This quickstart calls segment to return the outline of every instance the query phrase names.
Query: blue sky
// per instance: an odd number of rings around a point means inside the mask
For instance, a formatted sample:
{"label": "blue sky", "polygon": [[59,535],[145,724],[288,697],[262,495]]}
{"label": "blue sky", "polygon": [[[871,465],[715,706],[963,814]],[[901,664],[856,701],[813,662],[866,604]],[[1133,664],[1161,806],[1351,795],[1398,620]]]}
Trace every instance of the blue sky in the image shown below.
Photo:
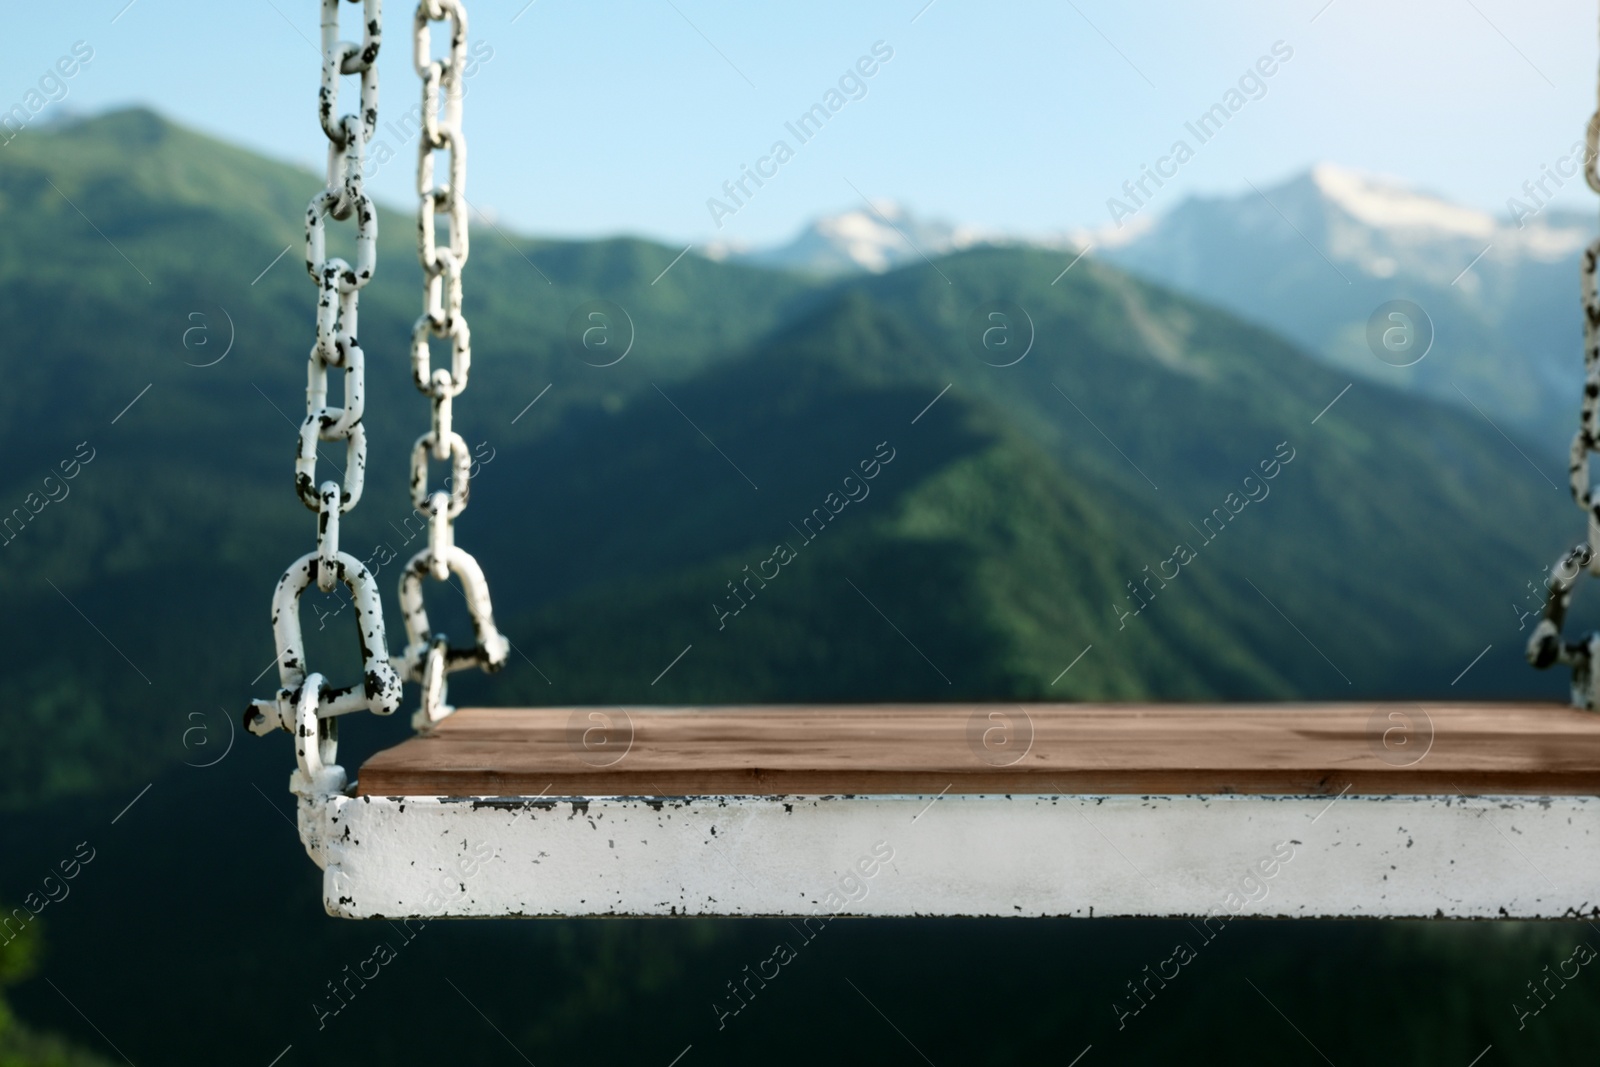
{"label": "blue sky", "polygon": [[[714,238],[759,243],[785,239],[811,216],[860,204],[860,196],[897,198],[919,213],[1001,230],[1040,232],[1106,224],[1107,202],[1280,41],[1294,54],[1161,191],[1150,210],[1165,211],[1191,193],[1236,193],[1325,161],[1386,173],[1504,216],[1506,199],[1571,147],[1595,105],[1596,31],[1594,4],[1562,0],[1531,5],[1510,0],[1298,0],[1136,4],[1099,0],[975,4],[969,0],[736,4],[722,0],[534,0],[469,0],[470,37],[494,53],[471,80],[467,101],[471,200],[525,233],[571,235],[637,233],[683,243]],[[316,118],[318,3],[306,0],[76,0],[15,13],[0,46],[0,111],[18,101],[76,40],[93,46],[95,59],[70,80],[60,113],[142,102],[196,128],[320,170],[325,149]],[[412,6],[389,0],[381,69],[384,107],[390,118],[418,98],[408,39]],[[804,145],[784,127],[826,95],[879,41],[892,52]],[[732,215],[715,220],[707,202],[782,139],[793,151]],[[409,152],[374,176],[376,194],[397,204],[410,197]],[[1575,181],[1557,202],[1587,211],[1597,202]],[[342,5],[353,29],[358,8]]]}

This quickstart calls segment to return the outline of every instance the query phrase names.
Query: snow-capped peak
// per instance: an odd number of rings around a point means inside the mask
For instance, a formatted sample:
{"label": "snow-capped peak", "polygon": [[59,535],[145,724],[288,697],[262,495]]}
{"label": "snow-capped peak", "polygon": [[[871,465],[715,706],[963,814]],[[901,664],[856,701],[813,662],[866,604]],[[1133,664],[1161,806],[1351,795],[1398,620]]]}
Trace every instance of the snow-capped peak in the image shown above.
{"label": "snow-capped peak", "polygon": [[704,253],[711,258],[741,259],[775,266],[825,272],[862,271],[880,273],[924,256],[936,256],[981,244],[1006,242],[1006,237],[975,228],[919,217],[897,201],[882,199],[814,219],[789,244],[757,250],[729,243],[708,245]]}
{"label": "snow-capped peak", "polygon": [[[1323,163],[1266,191],[1271,207],[1260,204],[1261,192],[1185,201],[1169,214],[1144,213],[1120,226],[1029,234],[1004,233],[922,217],[893,199],[880,199],[816,218],[788,243],[760,248],[736,242],[713,242],[702,251],[708,257],[825,273],[863,271],[879,273],[928,257],[936,257],[980,245],[1022,245],[1076,253],[1092,247],[1113,260],[1122,254],[1138,260],[1140,246],[1158,244],[1174,220],[1197,210],[1207,217],[1224,218],[1238,211],[1256,212],[1273,228],[1279,227],[1278,209],[1319,235],[1329,255],[1382,279],[1400,272],[1444,272],[1448,282],[1474,254],[1492,244],[1496,264],[1524,257],[1550,262],[1570,256],[1589,240],[1589,226],[1575,226],[1569,218],[1541,215],[1518,226],[1512,220],[1417,190],[1401,179]],[[1477,246],[1463,261],[1457,243]]]}
{"label": "snow-capped peak", "polygon": [[1371,174],[1325,163],[1314,166],[1311,172],[1312,181],[1323,196],[1357,220],[1383,229],[1424,229],[1457,236],[1490,239],[1497,228],[1496,220],[1486,212],[1454,204],[1412,190],[1399,179]]}
{"label": "snow-capped peak", "polygon": [[[909,222],[905,208],[893,200],[881,200],[871,203],[871,210],[858,209],[816,219],[810,228],[810,234],[831,246],[859,268],[874,272],[887,271],[908,249],[901,232]],[[941,232],[934,235],[936,244],[942,244],[947,235]]]}

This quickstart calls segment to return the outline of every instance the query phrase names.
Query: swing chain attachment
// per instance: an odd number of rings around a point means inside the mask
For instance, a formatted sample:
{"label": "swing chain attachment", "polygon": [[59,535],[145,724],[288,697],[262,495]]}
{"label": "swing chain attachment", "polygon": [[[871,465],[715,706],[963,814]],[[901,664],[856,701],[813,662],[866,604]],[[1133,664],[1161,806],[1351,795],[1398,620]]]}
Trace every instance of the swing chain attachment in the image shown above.
{"label": "swing chain attachment", "polygon": [[[1571,703],[1578,709],[1600,710],[1600,632],[1590,633],[1576,640],[1565,640],[1562,633],[1575,582],[1583,570],[1600,577],[1600,497],[1590,479],[1589,457],[1600,450],[1600,278],[1600,239],[1589,245],[1582,259],[1580,292],[1583,317],[1583,346],[1585,381],[1580,414],[1580,425],[1571,443],[1568,484],[1575,504],[1587,517],[1587,536],[1552,567],[1546,583],[1547,596],[1544,614],[1529,638],[1525,653],[1529,664],[1541,670],[1556,664],[1571,666]],[[1600,91],[1597,91],[1597,110],[1586,127],[1586,184],[1600,194],[1600,176],[1596,170],[1596,153],[1600,146]]]}
{"label": "swing chain attachment", "polygon": [[253,701],[244,724],[252,732],[262,736],[277,728],[296,730],[297,708],[308,681],[299,606],[300,595],[328,569],[347,587],[354,606],[363,665],[362,685],[337,688],[318,683],[317,715],[326,719],[363,709],[379,715],[391,715],[401,703],[402,683],[388,656],[383,615],[375,576],[356,557],[340,552],[329,569],[316,551],[301,557],[280,579],[273,601],[273,625],[278,654],[280,688],[274,699]]}
{"label": "swing chain attachment", "polygon": [[[362,563],[339,549],[340,518],[361,500],[367,451],[364,427],[364,355],[357,339],[358,295],[371,279],[376,265],[377,213],[361,182],[365,147],[375,131],[378,111],[378,75],[376,62],[381,42],[381,0],[348,0],[362,5],[363,30],[360,44],[339,40],[339,0],[321,0],[322,62],[318,117],[329,144],[326,187],[312,198],[306,209],[305,266],[318,291],[315,340],[308,361],[305,416],[299,428],[294,477],[298,497],[317,517],[317,548],[294,562],[278,581],[271,611],[280,685],[274,698],[253,701],[245,713],[245,726],[256,735],[281,728],[296,734],[298,767],[290,787],[302,795],[334,793],[344,787],[344,772],[336,764],[336,716],[359,709],[389,715],[401,704],[402,682],[389,661],[377,581]],[[313,581],[324,594],[344,583],[354,604],[363,663],[362,684],[338,689],[308,670],[299,618],[299,599]],[[326,253],[326,219],[348,220],[353,214],[356,226],[355,265]],[[318,481],[318,446],[341,441],[346,445],[343,481]],[[340,78],[346,75],[360,75],[360,114],[338,115]],[[344,369],[343,406],[328,404],[329,368]]]}
{"label": "swing chain attachment", "polygon": [[[422,685],[422,706],[412,724],[424,732],[452,712],[446,701],[445,674],[475,666],[492,673],[505,665],[510,645],[495,627],[487,584],[474,557],[455,545],[453,522],[467,506],[472,461],[466,442],[453,428],[453,400],[466,389],[471,363],[470,330],[462,311],[462,271],[470,254],[466,195],[466,144],[462,129],[463,76],[467,55],[467,16],[461,0],[419,0],[415,16],[414,64],[422,83],[422,117],[417,174],[419,258],[424,276],[423,312],[413,325],[412,370],[414,386],[432,401],[431,429],[417,440],[411,456],[412,506],[429,516],[429,544],[411,559],[401,577],[400,594],[408,641],[405,651],[392,661],[403,678]],[[444,635],[432,633],[422,599],[421,580],[447,581],[452,572],[460,578],[474,628],[475,646],[467,649],[450,648]],[[429,460],[452,462],[447,492],[428,492]],[[432,58],[431,23],[450,22],[450,42],[444,59]],[[432,368],[431,337],[450,340],[450,368]],[[447,180],[435,182],[436,155],[448,149]],[[436,237],[436,216],[445,214],[447,239],[442,245]]]}

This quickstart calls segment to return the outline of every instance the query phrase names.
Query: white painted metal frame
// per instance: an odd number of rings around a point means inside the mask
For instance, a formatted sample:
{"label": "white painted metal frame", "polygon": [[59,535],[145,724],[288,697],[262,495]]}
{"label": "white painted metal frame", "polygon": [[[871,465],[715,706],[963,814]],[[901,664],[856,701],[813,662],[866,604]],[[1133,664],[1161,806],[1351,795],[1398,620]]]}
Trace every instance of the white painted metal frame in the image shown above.
{"label": "white painted metal frame", "polygon": [[354,797],[302,795],[300,820],[308,851],[325,870],[324,895],[328,914],[351,918],[459,916],[1200,916],[1537,918],[1600,917],[1600,798],[1564,796],[1015,796],[977,795],[504,798]]}

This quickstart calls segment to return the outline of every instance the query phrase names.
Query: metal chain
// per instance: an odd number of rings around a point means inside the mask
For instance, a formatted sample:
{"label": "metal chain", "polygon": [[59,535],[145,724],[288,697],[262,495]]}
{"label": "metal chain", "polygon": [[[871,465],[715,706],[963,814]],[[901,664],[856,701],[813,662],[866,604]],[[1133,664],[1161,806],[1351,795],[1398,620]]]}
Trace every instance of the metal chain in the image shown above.
{"label": "metal chain", "polygon": [[[1572,441],[1569,468],[1569,485],[1575,503],[1587,516],[1587,537],[1553,566],[1547,581],[1547,598],[1544,616],[1531,634],[1526,651],[1527,661],[1540,670],[1558,663],[1572,666],[1571,697],[1574,707],[1594,710],[1600,707],[1600,678],[1595,670],[1600,661],[1600,633],[1592,633],[1572,642],[1561,637],[1574,585],[1580,572],[1587,568],[1591,575],[1600,575],[1600,499],[1590,479],[1589,456],[1600,450],[1600,281],[1596,281],[1600,260],[1600,239],[1587,247],[1581,264],[1581,293],[1585,379],[1579,428]],[[1600,176],[1597,172],[1597,153],[1600,149],[1600,88],[1597,88],[1597,109],[1586,127],[1585,176],[1590,189],[1600,194]]]}
{"label": "metal chain", "polygon": [[[416,440],[411,459],[412,506],[429,517],[429,542],[407,565],[400,581],[400,598],[408,639],[406,650],[393,662],[404,678],[422,684],[422,706],[412,721],[424,730],[453,711],[446,703],[445,674],[475,666],[493,673],[504,666],[510,645],[495,627],[487,584],[474,557],[455,545],[453,523],[467,505],[472,460],[466,442],[453,428],[453,399],[467,387],[471,358],[469,325],[462,313],[462,272],[469,255],[467,204],[465,197],[466,144],[462,130],[462,81],[467,49],[467,17],[461,0],[421,0],[416,8],[414,63],[422,82],[422,120],[417,177],[419,257],[424,275],[423,313],[415,322],[412,338],[413,383],[432,403],[431,429]],[[421,594],[424,576],[445,582],[452,571],[460,578],[475,631],[475,647],[452,649],[443,635],[432,633]],[[452,462],[448,492],[428,492],[429,459]],[[432,58],[431,23],[450,22],[449,54],[439,61]],[[432,368],[430,338],[450,339],[451,369]],[[448,179],[435,184],[436,153],[449,151]],[[436,214],[446,213],[448,242],[441,247],[435,235]]]}
{"label": "metal chain", "polygon": [[[340,518],[358,503],[363,492],[367,450],[364,426],[364,356],[357,338],[359,293],[374,276],[378,215],[362,184],[363,150],[376,129],[378,110],[378,55],[381,42],[381,0],[349,0],[362,5],[363,28],[361,44],[339,40],[339,0],[321,0],[322,66],[318,117],[329,144],[326,187],[312,198],[306,210],[306,269],[319,290],[316,314],[316,340],[308,359],[305,420],[301,424],[295,463],[295,486],[302,503],[317,515],[317,548],[292,564],[276,585],[272,608],[280,687],[274,699],[253,701],[246,715],[246,727],[260,735],[280,727],[297,733],[296,792],[326,793],[343,788],[343,771],[335,765],[338,715],[362,709],[387,716],[397,710],[403,693],[400,678],[389,659],[381,606],[374,577],[358,559],[339,550]],[[308,674],[299,615],[299,597],[313,581],[325,593],[344,583],[355,604],[364,675],[361,686],[329,687],[319,674]],[[356,264],[326,255],[326,218],[343,221],[355,216]],[[347,448],[343,483],[317,480],[318,444],[344,441]],[[340,77],[360,75],[360,114],[338,115]],[[329,368],[343,368],[345,375],[343,406],[328,404]]]}

